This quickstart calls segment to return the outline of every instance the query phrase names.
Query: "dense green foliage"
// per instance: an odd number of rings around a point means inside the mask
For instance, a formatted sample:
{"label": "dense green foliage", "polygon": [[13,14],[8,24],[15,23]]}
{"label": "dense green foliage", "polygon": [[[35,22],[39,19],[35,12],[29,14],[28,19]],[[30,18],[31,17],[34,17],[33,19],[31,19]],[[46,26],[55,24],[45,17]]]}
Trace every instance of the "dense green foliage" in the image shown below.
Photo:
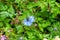
{"label": "dense green foliage", "polygon": [[[9,40],[19,40],[21,36],[22,38],[23,36],[23,40],[43,40],[43,38],[49,38],[47,39],[51,40],[55,37],[53,36],[59,35],[60,37],[60,31],[59,33],[60,29],[60,3],[55,0],[0,0],[0,34],[3,34],[4,32],[6,33],[4,35],[8,36]],[[34,16],[35,20],[35,22],[33,22],[31,26],[27,26],[23,24],[23,20],[26,19],[27,16]]]}

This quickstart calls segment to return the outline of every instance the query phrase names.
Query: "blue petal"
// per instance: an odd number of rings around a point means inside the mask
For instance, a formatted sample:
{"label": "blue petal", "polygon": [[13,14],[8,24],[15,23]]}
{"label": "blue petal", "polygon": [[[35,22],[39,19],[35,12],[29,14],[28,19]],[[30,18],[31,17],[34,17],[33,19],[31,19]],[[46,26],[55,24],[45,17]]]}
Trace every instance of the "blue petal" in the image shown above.
{"label": "blue petal", "polygon": [[33,24],[31,22],[27,22],[27,26],[31,26]]}
{"label": "blue petal", "polygon": [[24,22],[23,20],[24,25],[29,26],[31,26],[32,22],[30,22],[25,19]]}
{"label": "blue petal", "polygon": [[35,20],[34,21],[34,16],[30,16],[29,19],[30,22],[34,22]]}

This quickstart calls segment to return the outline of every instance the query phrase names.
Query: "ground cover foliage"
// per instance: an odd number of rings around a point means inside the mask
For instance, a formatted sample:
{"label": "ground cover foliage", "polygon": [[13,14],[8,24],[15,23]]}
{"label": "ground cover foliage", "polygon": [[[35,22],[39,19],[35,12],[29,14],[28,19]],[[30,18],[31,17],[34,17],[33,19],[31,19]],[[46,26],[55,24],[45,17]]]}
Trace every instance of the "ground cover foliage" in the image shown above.
{"label": "ground cover foliage", "polygon": [[58,35],[60,36],[60,1],[58,0],[0,0],[0,35],[4,35],[7,36],[7,40],[44,40],[42,39],[47,38],[49,40],[53,40],[54,37]]}

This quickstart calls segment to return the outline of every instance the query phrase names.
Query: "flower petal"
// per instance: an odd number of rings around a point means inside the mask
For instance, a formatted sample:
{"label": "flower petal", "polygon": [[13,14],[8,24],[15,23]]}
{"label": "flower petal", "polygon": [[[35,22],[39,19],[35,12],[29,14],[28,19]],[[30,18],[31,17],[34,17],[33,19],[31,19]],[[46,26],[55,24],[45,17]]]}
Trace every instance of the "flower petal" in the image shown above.
{"label": "flower petal", "polygon": [[34,21],[34,16],[30,16],[29,19],[30,22],[34,22],[35,20]]}

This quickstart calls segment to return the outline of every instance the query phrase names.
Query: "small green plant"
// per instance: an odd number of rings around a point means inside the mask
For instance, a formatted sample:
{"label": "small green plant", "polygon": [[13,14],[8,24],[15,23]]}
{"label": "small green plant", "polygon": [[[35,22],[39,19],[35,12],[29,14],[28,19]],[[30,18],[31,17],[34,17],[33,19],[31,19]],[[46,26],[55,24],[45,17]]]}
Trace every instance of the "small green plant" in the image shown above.
{"label": "small green plant", "polygon": [[59,37],[60,35],[60,31],[59,33],[60,29],[60,1],[58,0],[0,0],[0,40],[6,40],[4,39],[9,40],[44,40],[44,38],[47,38],[49,40],[53,40],[54,37],[58,35]]}

